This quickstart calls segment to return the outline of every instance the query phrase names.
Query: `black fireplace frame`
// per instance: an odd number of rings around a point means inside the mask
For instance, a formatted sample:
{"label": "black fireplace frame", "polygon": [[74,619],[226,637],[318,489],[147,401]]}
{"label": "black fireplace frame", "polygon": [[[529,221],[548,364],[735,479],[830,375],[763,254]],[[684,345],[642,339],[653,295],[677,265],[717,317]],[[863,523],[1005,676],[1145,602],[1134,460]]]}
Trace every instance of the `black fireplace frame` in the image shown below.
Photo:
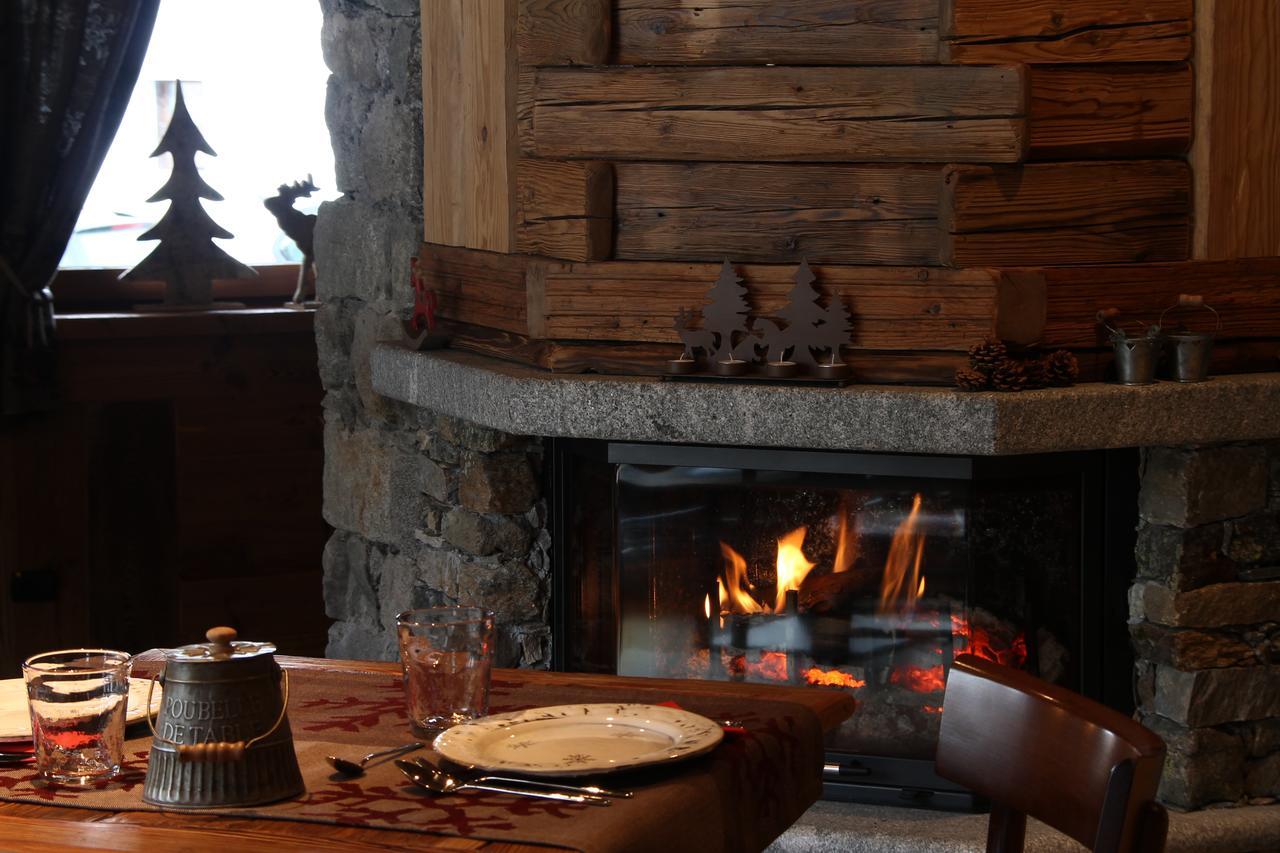
{"label": "black fireplace frame", "polygon": [[[928,478],[971,481],[1028,477],[1028,473],[1079,477],[1081,500],[1081,563],[1098,567],[1081,573],[1080,590],[1082,620],[1079,648],[1073,650],[1083,662],[1081,693],[1127,713],[1134,707],[1133,654],[1128,631],[1127,591],[1134,577],[1139,465],[1136,449],[1069,452],[997,457],[879,453],[727,446],[681,445],[557,438],[548,440],[546,473],[552,565],[552,667],[564,671],[569,638],[565,607],[570,595],[564,543],[571,542],[569,509],[575,500],[572,467],[581,463],[686,466]],[[968,791],[935,775],[932,761],[827,751],[824,767],[824,799],[972,811],[985,806]]]}

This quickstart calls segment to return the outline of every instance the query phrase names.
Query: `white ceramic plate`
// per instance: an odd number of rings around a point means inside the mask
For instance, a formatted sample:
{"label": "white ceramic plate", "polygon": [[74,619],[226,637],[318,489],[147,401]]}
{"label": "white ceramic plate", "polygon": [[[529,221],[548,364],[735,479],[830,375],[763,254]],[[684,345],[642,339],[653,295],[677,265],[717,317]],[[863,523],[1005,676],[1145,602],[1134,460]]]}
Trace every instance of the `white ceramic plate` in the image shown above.
{"label": "white ceramic plate", "polygon": [[[0,741],[30,740],[32,735],[25,683],[22,678],[0,680]],[[128,723],[144,720],[149,679],[130,678],[128,704],[126,719]],[[162,688],[157,682],[150,707],[153,713],[158,713],[161,707]]]}
{"label": "white ceramic plate", "polygon": [[588,704],[545,707],[491,716],[443,731],[434,741],[435,750],[452,761],[472,768],[540,776],[566,776],[591,775],[684,760],[713,750],[723,738],[722,728],[710,719],[680,709],[644,704]]}

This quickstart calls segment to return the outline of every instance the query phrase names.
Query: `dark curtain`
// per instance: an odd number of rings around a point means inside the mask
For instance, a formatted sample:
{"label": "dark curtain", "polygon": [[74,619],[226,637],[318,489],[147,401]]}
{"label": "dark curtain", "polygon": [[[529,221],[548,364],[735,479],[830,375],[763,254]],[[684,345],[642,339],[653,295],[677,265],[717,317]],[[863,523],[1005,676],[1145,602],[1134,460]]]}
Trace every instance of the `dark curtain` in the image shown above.
{"label": "dark curtain", "polygon": [[0,417],[48,407],[54,396],[54,332],[52,294],[49,287],[83,204],[123,116],[149,41],[160,0],[0,0],[0,86],[3,92],[0,104]]}

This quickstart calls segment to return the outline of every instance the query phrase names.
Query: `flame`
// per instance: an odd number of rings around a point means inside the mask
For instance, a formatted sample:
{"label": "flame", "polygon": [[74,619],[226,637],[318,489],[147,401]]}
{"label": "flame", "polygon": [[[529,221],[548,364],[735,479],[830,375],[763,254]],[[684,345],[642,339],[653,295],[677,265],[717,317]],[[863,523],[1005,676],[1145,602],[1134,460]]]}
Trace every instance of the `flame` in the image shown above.
{"label": "flame", "polygon": [[710,593],[704,599],[704,613],[706,618],[710,619],[711,614],[711,610]]}
{"label": "flame", "polygon": [[939,705],[937,706],[924,704],[921,708],[923,712],[931,714],[941,714],[943,711],[943,706]]}
{"label": "flame", "polygon": [[725,561],[722,581],[718,579],[721,611],[744,614],[765,612],[763,606],[752,597],[750,593],[754,588],[747,576],[747,564],[745,559],[726,543],[720,542],[720,548]]}
{"label": "flame", "polygon": [[803,581],[816,564],[808,561],[803,554],[802,548],[807,528],[802,526],[792,531],[778,541],[776,568],[777,591],[775,599],[774,612],[781,613],[785,608],[786,594],[787,590],[798,590]]}
{"label": "flame", "polygon": [[839,520],[838,531],[836,536],[837,548],[833,563],[832,573],[840,573],[847,571],[853,563],[857,555],[858,534],[856,528],[849,524],[849,512],[843,508],[838,516]]}
{"label": "flame", "polygon": [[911,610],[924,591],[924,579],[921,574],[921,568],[925,535],[917,532],[922,496],[918,493],[913,497],[912,509],[907,517],[897,528],[892,538],[883,573],[878,611],[882,615]]}
{"label": "flame", "polygon": [[817,667],[811,667],[804,672],[804,678],[808,684],[820,686],[834,686],[855,689],[866,686],[865,680],[856,679],[851,675],[838,670],[825,671]]}

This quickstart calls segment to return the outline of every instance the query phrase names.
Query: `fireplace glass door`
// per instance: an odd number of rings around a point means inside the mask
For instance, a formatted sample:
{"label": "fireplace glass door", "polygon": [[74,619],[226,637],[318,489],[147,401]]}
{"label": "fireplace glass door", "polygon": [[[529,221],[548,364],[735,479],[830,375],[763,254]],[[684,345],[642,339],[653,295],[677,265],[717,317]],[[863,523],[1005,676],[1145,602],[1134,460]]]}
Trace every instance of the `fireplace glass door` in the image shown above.
{"label": "fireplace glass door", "polygon": [[564,502],[568,549],[563,561],[566,620],[560,639],[569,668],[633,675],[781,684],[846,691],[858,700],[858,710],[827,740],[829,767],[883,766],[885,760],[930,765],[935,755],[947,674],[955,657],[965,652],[1023,669],[1081,692],[1099,694],[1101,611],[1091,603],[1100,599],[1102,515],[1089,496],[1092,466],[1077,458],[996,460],[628,445],[611,445],[606,466],[574,462],[577,499]]}

